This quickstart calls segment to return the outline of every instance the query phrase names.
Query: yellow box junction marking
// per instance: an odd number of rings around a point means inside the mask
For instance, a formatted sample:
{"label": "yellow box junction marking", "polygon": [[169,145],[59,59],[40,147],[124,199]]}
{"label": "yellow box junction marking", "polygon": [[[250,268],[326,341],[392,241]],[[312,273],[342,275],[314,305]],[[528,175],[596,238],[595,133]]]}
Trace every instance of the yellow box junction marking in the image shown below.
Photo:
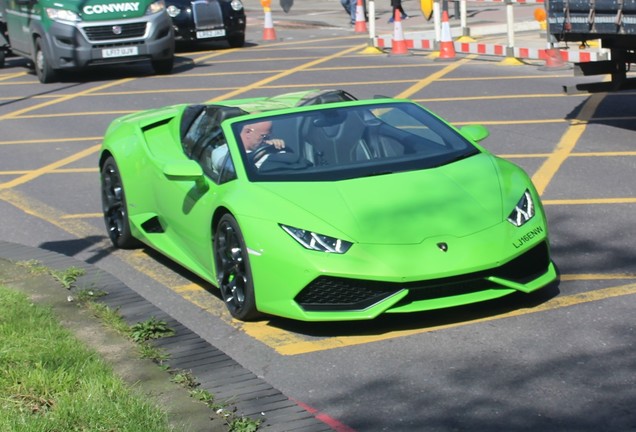
{"label": "yellow box junction marking", "polygon": [[[350,336],[308,341],[292,333],[269,326],[266,322],[254,323],[244,323],[230,319],[222,301],[197,284],[175,285],[171,277],[156,272],[152,269],[161,265],[141,251],[133,252],[112,251],[136,269],[166,286],[208,311],[212,311],[235,327],[244,329],[245,333],[259,340],[284,355],[294,355],[378,341],[482,322],[556,309],[636,293],[636,283],[563,297],[558,297],[532,309],[524,309],[490,317],[459,323],[414,330],[402,330],[374,336]],[[29,214],[47,221],[79,238],[95,234],[94,227],[81,221],[82,218],[99,216],[94,214],[68,215],[15,191],[8,190],[44,174],[59,170],[62,166],[92,154],[98,150],[98,145],[28,173],[12,181],[0,185],[0,198]],[[533,178],[543,192],[565,159],[570,156],[577,142],[600,102],[600,97],[592,97],[584,106],[579,117],[579,122],[573,122],[553,153],[548,154],[546,161]],[[361,49],[364,45],[346,49],[327,57],[320,58],[225,94],[210,101],[233,97],[259,87],[264,87],[271,82]],[[134,79],[123,79],[74,94],[71,94],[1,116],[0,120],[22,117],[29,117],[26,113],[78,97],[102,94],[98,91],[123,84]],[[452,64],[416,83],[397,96],[405,99],[475,57],[469,56]],[[562,278],[569,280],[622,279],[633,277],[624,275],[570,275]],[[595,203],[594,200],[555,200],[552,204]],[[194,62],[201,62],[222,54],[215,53],[197,58]],[[535,122],[564,122],[560,118]],[[109,248],[105,239],[101,247]],[[16,142],[0,142],[0,144],[12,144]],[[226,50],[224,55],[234,50]],[[498,125],[502,122],[491,122]]]}

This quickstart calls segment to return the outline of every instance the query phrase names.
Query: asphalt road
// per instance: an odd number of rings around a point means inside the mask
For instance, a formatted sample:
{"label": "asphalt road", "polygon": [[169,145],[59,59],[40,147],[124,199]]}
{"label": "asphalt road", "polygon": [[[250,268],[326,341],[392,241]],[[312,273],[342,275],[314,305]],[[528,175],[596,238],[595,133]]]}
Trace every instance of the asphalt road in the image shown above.
{"label": "asphalt road", "polygon": [[[350,30],[335,0],[315,9],[297,0],[291,15],[280,21],[277,41],[262,43],[257,1],[246,2],[254,12],[245,49],[228,49],[221,45],[181,47],[174,75],[153,77],[148,66],[112,67],[66,77],[63,82],[41,86],[19,58],[9,58],[0,75],[0,240],[56,251],[90,263],[110,273],[286,395],[315,411],[337,431],[495,431],[636,431],[636,229],[636,151],[634,144],[636,109],[634,92],[563,94],[562,87],[600,79],[574,77],[571,70],[540,70],[537,64],[501,66],[496,58],[462,57],[450,62],[436,62],[423,53],[406,56],[361,53],[368,40]],[[246,324],[231,320],[213,289],[151,251],[114,251],[106,240],[101,213],[97,158],[100,140],[109,122],[124,113],[171,104],[276,94],[305,88],[342,88],[361,98],[378,94],[413,98],[455,124],[482,123],[492,131],[484,146],[522,166],[532,177],[543,198],[549,220],[553,257],[561,273],[561,284],[534,296],[513,296],[499,301],[433,313],[385,317],[372,322],[340,324],[304,324],[278,319]]]}

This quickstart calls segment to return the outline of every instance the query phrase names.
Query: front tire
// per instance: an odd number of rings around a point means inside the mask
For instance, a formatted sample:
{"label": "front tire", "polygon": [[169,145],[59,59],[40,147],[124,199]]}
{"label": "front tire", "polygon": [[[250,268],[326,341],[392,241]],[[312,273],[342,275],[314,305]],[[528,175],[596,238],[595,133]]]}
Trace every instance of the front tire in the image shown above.
{"label": "front tire", "polygon": [[245,321],[254,320],[262,315],[257,311],[252,276],[247,249],[241,231],[235,218],[229,214],[224,214],[215,228],[213,245],[218,284],[224,301],[230,313],[234,318]]}
{"label": "front tire", "polygon": [[174,59],[172,56],[171,58],[159,60],[155,60],[151,61],[152,67],[156,75],[166,75],[171,74],[174,66]]}
{"label": "front tire", "polygon": [[105,224],[110,240],[115,247],[125,249],[132,249],[140,246],[140,242],[132,236],[128,216],[126,199],[123,185],[118,167],[112,156],[107,158],[102,167],[101,172],[101,181],[102,203]]}
{"label": "front tire", "polygon": [[35,55],[34,58],[34,62],[35,72],[40,82],[44,84],[52,82],[56,80],[57,72],[51,67],[50,61],[42,47],[42,43],[41,38],[37,37],[34,42],[34,51]]}

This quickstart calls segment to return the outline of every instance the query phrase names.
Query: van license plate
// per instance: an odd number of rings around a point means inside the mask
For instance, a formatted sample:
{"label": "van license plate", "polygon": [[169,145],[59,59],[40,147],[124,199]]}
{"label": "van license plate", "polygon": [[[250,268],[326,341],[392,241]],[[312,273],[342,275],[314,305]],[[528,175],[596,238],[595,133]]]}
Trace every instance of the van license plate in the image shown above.
{"label": "van license plate", "polygon": [[213,30],[197,31],[196,34],[197,39],[202,39],[206,38],[219,37],[225,36],[225,32],[224,28],[219,30]]}
{"label": "van license plate", "polygon": [[121,47],[117,48],[102,49],[102,54],[103,58],[111,58],[118,57],[133,56],[138,55],[138,47]]}

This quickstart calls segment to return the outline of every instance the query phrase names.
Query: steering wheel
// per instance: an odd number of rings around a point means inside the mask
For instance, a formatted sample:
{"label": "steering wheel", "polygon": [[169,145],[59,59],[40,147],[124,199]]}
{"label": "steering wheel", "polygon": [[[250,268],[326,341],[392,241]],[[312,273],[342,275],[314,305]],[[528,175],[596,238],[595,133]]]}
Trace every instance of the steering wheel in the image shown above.
{"label": "steering wheel", "polygon": [[248,154],[248,158],[252,164],[256,165],[256,163],[262,159],[266,155],[280,152],[285,150],[284,148],[278,149],[273,144],[261,143],[255,150]]}

